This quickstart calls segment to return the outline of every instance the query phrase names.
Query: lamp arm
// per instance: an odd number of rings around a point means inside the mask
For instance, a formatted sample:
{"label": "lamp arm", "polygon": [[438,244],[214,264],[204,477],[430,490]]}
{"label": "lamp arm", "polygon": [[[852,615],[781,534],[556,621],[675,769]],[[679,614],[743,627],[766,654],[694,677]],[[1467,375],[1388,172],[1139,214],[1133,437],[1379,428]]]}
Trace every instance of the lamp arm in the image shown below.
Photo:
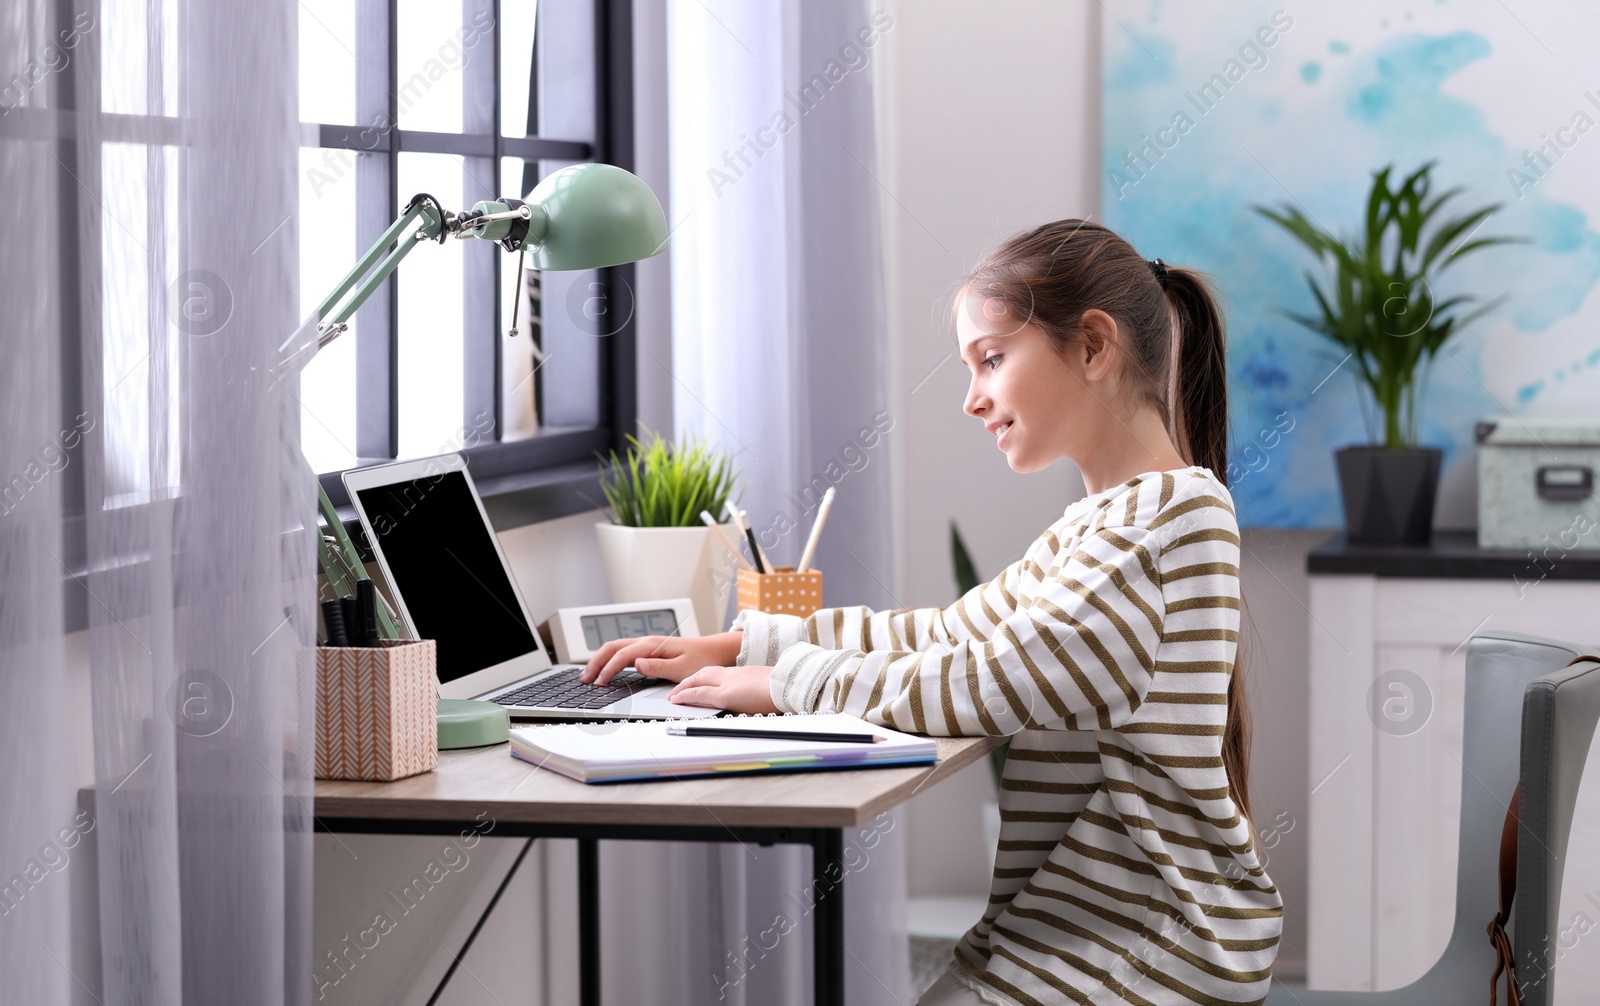
{"label": "lamp arm", "polygon": [[[431,198],[419,195],[363,256],[329,296],[318,306],[319,331],[318,350],[347,330],[349,320],[392,273],[418,242],[440,238],[450,215]],[[415,232],[407,233],[418,220],[422,224]],[[355,291],[346,299],[353,286]]]}
{"label": "lamp arm", "polygon": [[[317,337],[314,348],[306,344],[296,349],[278,366],[281,373],[290,363],[310,351],[302,363],[348,330],[348,322],[395,270],[416,244],[428,240],[443,240],[446,234],[460,239],[479,238],[497,241],[509,250],[520,250],[525,243],[542,241],[548,226],[548,218],[543,208],[508,199],[479,203],[470,211],[460,214],[445,210],[431,195],[417,194],[403,213],[377,240],[316,309]],[[281,349],[288,350],[296,340],[293,335]]]}

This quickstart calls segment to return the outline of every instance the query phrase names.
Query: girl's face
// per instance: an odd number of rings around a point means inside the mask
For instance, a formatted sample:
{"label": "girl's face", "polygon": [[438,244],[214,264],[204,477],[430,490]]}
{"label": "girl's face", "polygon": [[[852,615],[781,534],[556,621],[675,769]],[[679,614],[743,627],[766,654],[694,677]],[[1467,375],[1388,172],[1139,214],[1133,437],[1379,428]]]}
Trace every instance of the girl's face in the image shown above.
{"label": "girl's face", "polygon": [[1010,314],[1002,302],[962,292],[957,301],[956,332],[962,360],[972,375],[963,411],[983,421],[1015,472],[1037,472],[1064,456],[1078,457],[1077,446],[1092,442],[1095,416],[1083,406],[1087,387],[1080,353],[1068,353],[1064,359],[1040,327]]}

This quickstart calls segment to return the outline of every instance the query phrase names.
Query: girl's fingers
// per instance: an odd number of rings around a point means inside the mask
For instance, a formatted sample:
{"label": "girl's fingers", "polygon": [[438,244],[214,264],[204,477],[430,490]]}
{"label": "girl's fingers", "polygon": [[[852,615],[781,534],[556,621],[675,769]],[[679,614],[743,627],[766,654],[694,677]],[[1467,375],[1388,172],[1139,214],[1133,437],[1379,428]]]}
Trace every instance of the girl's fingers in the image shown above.
{"label": "girl's fingers", "polygon": [[650,636],[642,639],[634,639],[613,642],[623,642],[607,659],[598,673],[587,679],[598,685],[605,685],[617,674],[632,664],[637,658],[647,656],[655,649],[659,641]]}
{"label": "girl's fingers", "polygon": [[697,671],[686,676],[682,679],[669,691],[668,696],[669,699],[683,691],[684,689],[697,686],[701,684],[700,676],[701,672]]}
{"label": "girl's fingers", "polygon": [[720,668],[704,667],[685,676],[669,693],[668,698],[671,699],[688,689],[714,687],[719,683],[719,679],[711,674]]}
{"label": "girl's fingers", "polygon": [[602,668],[614,653],[623,646],[626,641],[614,640],[603,644],[587,662],[582,676],[586,680],[591,677]]}
{"label": "girl's fingers", "polygon": [[676,704],[681,704],[719,708],[716,700],[717,688],[709,686],[700,686],[685,689],[681,687],[668,694],[668,700]]}

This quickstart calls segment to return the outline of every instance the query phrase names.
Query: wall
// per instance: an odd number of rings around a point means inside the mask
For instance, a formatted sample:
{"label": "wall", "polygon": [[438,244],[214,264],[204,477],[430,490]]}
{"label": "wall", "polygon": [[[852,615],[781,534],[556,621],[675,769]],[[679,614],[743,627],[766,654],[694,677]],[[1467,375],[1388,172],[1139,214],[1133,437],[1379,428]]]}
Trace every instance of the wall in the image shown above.
{"label": "wall", "polygon": [[[995,0],[979,8],[962,0],[882,0],[894,20],[879,57],[880,128],[892,410],[897,420],[894,468],[898,605],[948,604],[957,590],[947,544],[949,520],[955,519],[981,573],[992,573],[1014,559],[1085,490],[1070,461],[1025,477],[1012,472],[982,426],[960,411],[967,381],[948,334],[948,307],[965,271],[987,247],[1016,231],[1050,218],[1094,216],[1099,207],[1099,6]],[[1328,532],[1245,530],[1242,573],[1247,619],[1245,647],[1252,660],[1249,690],[1257,726],[1252,785],[1257,822],[1304,820],[1306,800],[1306,551]],[[911,801],[911,895],[986,895],[989,868],[978,804],[994,792],[982,765]],[[1293,906],[1303,903],[1305,884],[1303,833],[1290,830],[1273,851],[1272,873],[1288,904],[1278,973],[1291,978],[1303,971],[1304,920]]]}

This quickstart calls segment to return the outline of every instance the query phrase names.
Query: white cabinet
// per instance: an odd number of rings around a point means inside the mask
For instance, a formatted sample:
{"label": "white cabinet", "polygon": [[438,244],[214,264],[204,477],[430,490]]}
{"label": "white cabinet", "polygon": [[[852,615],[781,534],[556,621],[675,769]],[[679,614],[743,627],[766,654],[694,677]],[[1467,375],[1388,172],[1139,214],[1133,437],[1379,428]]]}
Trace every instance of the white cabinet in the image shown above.
{"label": "white cabinet", "polygon": [[[1463,682],[1468,638],[1483,630],[1511,630],[1582,643],[1600,638],[1600,559],[1567,557],[1567,568],[1531,567],[1523,556],[1475,552],[1461,537],[1436,532],[1435,553],[1425,549],[1342,549],[1342,535],[1310,554],[1310,688],[1307,977],[1312,988],[1363,990],[1396,988],[1418,977],[1439,957],[1448,939],[1453,918],[1462,771]],[[1577,574],[1597,579],[1557,579]]]}

